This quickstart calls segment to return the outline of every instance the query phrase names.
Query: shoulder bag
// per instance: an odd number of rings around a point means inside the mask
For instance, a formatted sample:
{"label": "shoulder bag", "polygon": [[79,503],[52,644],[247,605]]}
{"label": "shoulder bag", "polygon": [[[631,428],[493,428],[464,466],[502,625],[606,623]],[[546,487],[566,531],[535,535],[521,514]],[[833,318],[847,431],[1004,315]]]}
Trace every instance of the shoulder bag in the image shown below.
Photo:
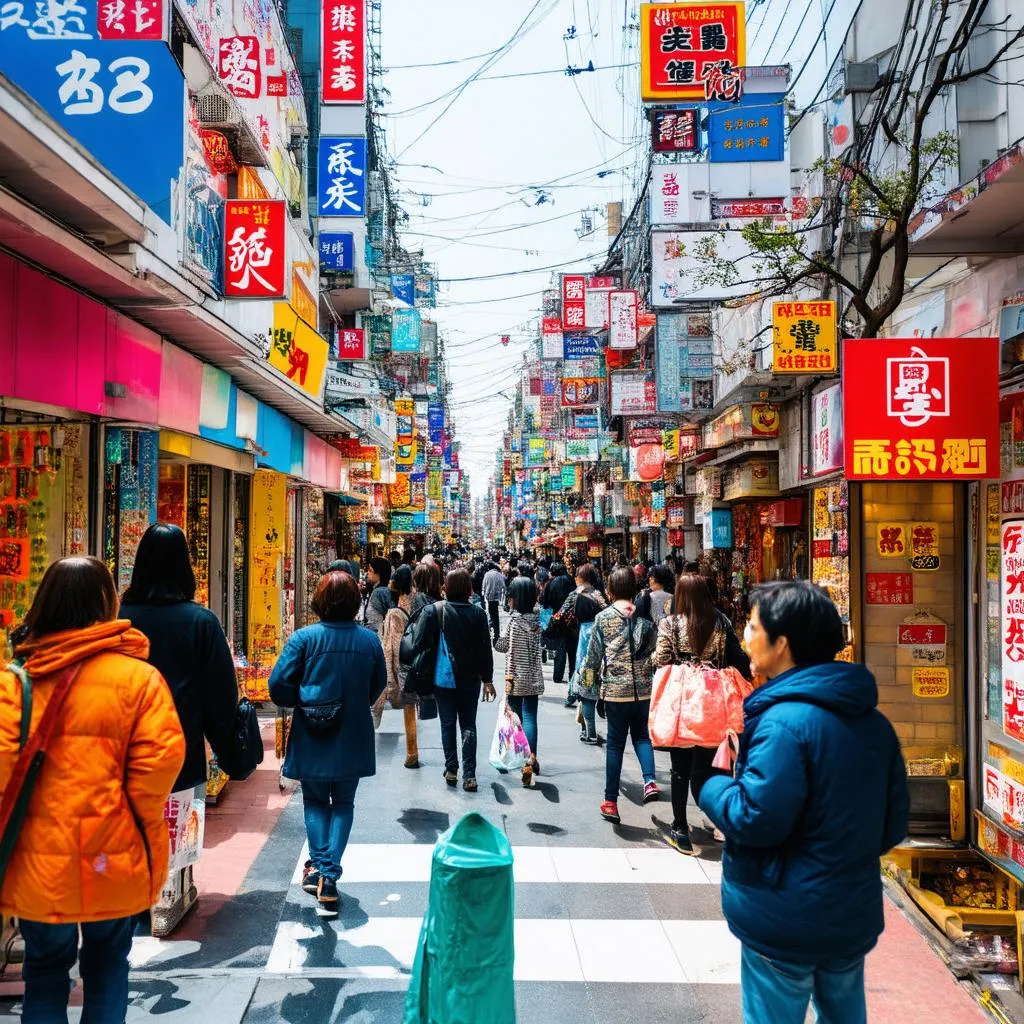
{"label": "shoulder bag", "polygon": [[444,620],[445,603],[442,603],[440,611],[439,644],[435,663],[433,680],[435,688],[448,689],[456,689],[456,666],[445,637]]}
{"label": "shoulder bag", "polygon": [[263,761],[264,749],[255,707],[244,697],[238,704],[233,724],[228,738],[227,747],[224,751],[216,751],[218,764],[229,778],[239,781],[247,779]]}
{"label": "shoulder bag", "polygon": [[0,804],[0,886],[12,856],[27,813],[32,794],[42,769],[47,749],[54,736],[59,715],[68,693],[81,667],[80,662],[66,670],[57,683],[35,732],[30,734],[33,698],[32,681],[21,665],[13,663],[7,667],[21,682],[21,711],[19,741],[19,754]]}

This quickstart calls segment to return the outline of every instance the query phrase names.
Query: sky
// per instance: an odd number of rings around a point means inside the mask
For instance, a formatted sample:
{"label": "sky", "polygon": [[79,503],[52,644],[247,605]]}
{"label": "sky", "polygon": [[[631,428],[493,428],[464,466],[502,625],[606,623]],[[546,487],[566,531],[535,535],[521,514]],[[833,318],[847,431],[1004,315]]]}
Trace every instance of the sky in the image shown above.
{"label": "sky", "polygon": [[[403,0],[382,0],[382,53],[387,104],[382,112],[401,205],[410,218],[401,231],[402,244],[434,264],[439,281],[436,319],[447,342],[452,414],[474,498],[485,495],[522,359],[537,331],[541,290],[550,286],[552,273],[589,270],[606,255],[609,242],[605,212],[607,202],[632,203],[646,147],[639,97],[637,7],[635,0]],[[579,239],[583,210],[591,210],[594,233]],[[598,70],[568,77],[566,66],[586,67],[590,61]]]}

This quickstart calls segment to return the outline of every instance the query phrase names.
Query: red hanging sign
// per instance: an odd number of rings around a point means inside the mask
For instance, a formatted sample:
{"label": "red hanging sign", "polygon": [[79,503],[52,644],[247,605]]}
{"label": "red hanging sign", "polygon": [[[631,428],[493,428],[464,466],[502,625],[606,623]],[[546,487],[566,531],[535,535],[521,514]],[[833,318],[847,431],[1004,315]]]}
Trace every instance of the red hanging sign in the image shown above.
{"label": "red hanging sign", "polygon": [[286,73],[280,75],[267,77],[267,95],[270,97],[284,97],[288,96],[287,79]]}
{"label": "red hanging sign", "polygon": [[162,0],[100,0],[97,10],[97,34],[100,39],[123,41],[163,41],[166,37],[167,13]]}
{"label": "red hanging sign", "polygon": [[224,209],[225,271],[224,295],[230,297],[251,297],[255,298],[284,297],[286,293],[286,254],[285,250],[286,204],[285,200],[227,200]]}
{"label": "red hanging sign", "polygon": [[366,100],[365,36],[366,30],[365,0],[323,0],[321,9],[322,77],[321,99],[324,104],[361,104]]}
{"label": "red hanging sign", "polygon": [[259,39],[255,36],[234,36],[221,38],[219,44],[219,75],[229,93],[240,98],[255,99],[260,97],[262,77]]}
{"label": "red hanging sign", "polygon": [[200,129],[199,133],[202,142],[207,163],[211,171],[217,174],[226,174],[235,173],[238,168],[226,136],[219,132],[207,129]]}
{"label": "red hanging sign", "polygon": [[909,572],[867,572],[865,576],[865,600],[866,604],[887,605],[913,605],[913,575]]}
{"label": "red hanging sign", "polygon": [[562,326],[565,331],[581,331],[585,329],[586,317],[586,277],[582,275],[562,275]]}
{"label": "red hanging sign", "polygon": [[338,328],[337,356],[338,360],[362,360],[367,359],[364,328]]}
{"label": "red hanging sign", "polygon": [[698,109],[685,109],[677,111],[656,111],[652,118],[652,149],[656,152],[698,152],[700,136],[697,121]]}
{"label": "red hanging sign", "polygon": [[937,623],[918,623],[916,624],[902,624],[898,626],[897,645],[902,646],[947,645],[947,628],[945,624]]}
{"label": "red hanging sign", "polygon": [[853,398],[843,402],[845,470],[848,479],[967,480],[998,476],[999,469],[998,379],[999,345],[997,338],[932,339],[886,339],[844,340],[843,345],[843,395]]}

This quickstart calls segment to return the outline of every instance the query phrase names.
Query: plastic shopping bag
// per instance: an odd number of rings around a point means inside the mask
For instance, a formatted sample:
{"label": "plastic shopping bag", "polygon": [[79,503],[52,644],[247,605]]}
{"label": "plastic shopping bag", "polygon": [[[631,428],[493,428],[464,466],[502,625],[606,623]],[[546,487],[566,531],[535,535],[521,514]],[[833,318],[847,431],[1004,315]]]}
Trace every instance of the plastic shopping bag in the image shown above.
{"label": "plastic shopping bag", "polygon": [[489,763],[496,769],[510,772],[521,770],[531,759],[531,750],[519,718],[509,707],[507,700],[503,699],[498,713],[495,731],[492,740],[489,756]]}
{"label": "plastic shopping bag", "polygon": [[664,666],[655,673],[649,716],[649,733],[655,748],[697,746],[718,748],[730,730],[738,734],[743,731],[743,700],[751,691],[750,684],[733,668],[717,669],[695,663]]}

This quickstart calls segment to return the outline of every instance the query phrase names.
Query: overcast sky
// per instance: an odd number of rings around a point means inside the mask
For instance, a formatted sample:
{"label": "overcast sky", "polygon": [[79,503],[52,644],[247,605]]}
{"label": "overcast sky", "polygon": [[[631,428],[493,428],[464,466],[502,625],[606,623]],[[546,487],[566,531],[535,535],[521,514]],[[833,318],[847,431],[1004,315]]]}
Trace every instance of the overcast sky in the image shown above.
{"label": "overcast sky", "polygon": [[[635,0],[510,0],[504,3],[476,0],[384,0],[382,14],[384,85],[391,95],[384,112],[390,156],[398,161],[396,176],[409,221],[401,234],[406,249],[422,248],[441,280],[436,318],[446,338],[453,387],[452,409],[475,499],[484,495],[522,357],[535,330],[541,292],[549,283],[551,265],[567,271],[587,269],[607,250],[606,202],[632,199],[637,168],[644,155],[639,117],[638,31],[623,26],[637,21]],[[593,208],[594,233],[578,240],[582,210]],[[586,67],[591,60],[598,71],[568,77],[566,66]],[[511,345],[501,346],[500,335],[511,335]],[[539,188],[547,197],[538,206]]]}

